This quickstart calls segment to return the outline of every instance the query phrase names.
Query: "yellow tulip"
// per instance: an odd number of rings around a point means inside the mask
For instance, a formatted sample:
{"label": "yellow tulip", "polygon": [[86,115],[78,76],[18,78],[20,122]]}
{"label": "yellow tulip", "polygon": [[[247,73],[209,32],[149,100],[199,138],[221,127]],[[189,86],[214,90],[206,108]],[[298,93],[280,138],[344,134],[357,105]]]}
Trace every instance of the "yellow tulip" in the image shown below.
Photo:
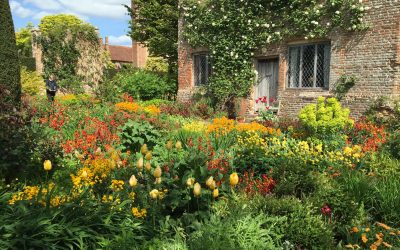
{"label": "yellow tulip", "polygon": [[150,160],[152,159],[152,152],[150,151],[148,151],[145,156],[145,159],[149,161]]}
{"label": "yellow tulip", "polygon": [[175,147],[179,150],[183,149],[182,148],[182,144],[179,140],[177,143],[176,141]]}
{"label": "yellow tulip", "polygon": [[216,183],[214,179],[209,186],[210,189],[213,190],[216,188]]}
{"label": "yellow tulip", "polygon": [[206,184],[209,188],[210,187],[213,181],[214,181],[212,176],[208,178],[206,182]]}
{"label": "yellow tulip", "polygon": [[159,195],[159,191],[157,189],[153,189],[150,193],[150,197],[153,199],[157,199]]}
{"label": "yellow tulip", "polygon": [[219,191],[217,188],[213,190],[213,197],[216,198],[219,196]]}
{"label": "yellow tulip", "polygon": [[149,162],[148,161],[145,165],[145,169],[148,171],[152,170],[151,169],[151,163]]}
{"label": "yellow tulip", "polygon": [[52,164],[50,160],[45,160],[43,166],[44,164],[44,170],[46,171],[50,171],[52,168]]}
{"label": "yellow tulip", "polygon": [[188,187],[192,187],[194,185],[195,181],[195,179],[193,178],[188,178],[186,183]]}
{"label": "yellow tulip", "polygon": [[232,186],[236,186],[238,184],[239,180],[238,174],[236,173],[232,173],[230,176],[230,185]]}
{"label": "yellow tulip", "polygon": [[199,183],[195,183],[194,186],[193,193],[195,197],[199,197],[201,194],[201,185]]}
{"label": "yellow tulip", "polygon": [[142,157],[137,161],[137,165],[136,163],[138,169],[140,170],[143,169],[144,161],[143,157]]}
{"label": "yellow tulip", "polygon": [[160,178],[162,174],[162,171],[160,167],[159,166],[154,170],[153,175],[155,178]]}
{"label": "yellow tulip", "polygon": [[169,150],[171,150],[173,146],[173,142],[170,140],[169,140],[166,145],[166,148]]}
{"label": "yellow tulip", "polygon": [[132,175],[129,180],[129,184],[131,187],[135,187],[137,184],[137,180],[135,176],[136,175]]}
{"label": "yellow tulip", "polygon": [[148,151],[148,149],[147,144],[144,144],[141,148],[141,152],[144,156]]}
{"label": "yellow tulip", "polygon": [[161,184],[161,179],[162,181],[161,177],[157,178],[156,177],[155,184]]}

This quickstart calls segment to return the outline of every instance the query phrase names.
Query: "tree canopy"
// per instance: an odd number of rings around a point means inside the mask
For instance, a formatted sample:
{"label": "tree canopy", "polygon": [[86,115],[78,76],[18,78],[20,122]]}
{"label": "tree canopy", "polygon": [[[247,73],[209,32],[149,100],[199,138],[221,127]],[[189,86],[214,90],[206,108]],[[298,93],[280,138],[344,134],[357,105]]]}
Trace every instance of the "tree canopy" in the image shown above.
{"label": "tree canopy", "polygon": [[33,23],[28,23],[26,27],[22,28],[19,29],[16,33],[16,42],[19,55],[25,57],[32,57],[32,31],[34,27]]}

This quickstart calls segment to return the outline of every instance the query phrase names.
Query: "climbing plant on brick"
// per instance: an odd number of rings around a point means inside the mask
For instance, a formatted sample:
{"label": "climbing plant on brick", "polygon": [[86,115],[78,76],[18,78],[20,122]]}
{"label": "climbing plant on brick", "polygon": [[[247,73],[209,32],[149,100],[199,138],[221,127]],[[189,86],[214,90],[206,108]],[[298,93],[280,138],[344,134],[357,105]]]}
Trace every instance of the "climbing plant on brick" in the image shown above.
{"label": "climbing plant on brick", "polygon": [[185,27],[184,36],[192,47],[208,47],[213,64],[213,74],[209,83],[209,89],[219,102],[229,107],[237,97],[246,97],[249,93],[251,86],[254,82],[254,75],[252,60],[254,53],[263,46],[292,37],[303,37],[307,39],[326,37],[329,33],[338,29],[353,31],[363,30],[367,26],[362,22],[366,9],[361,0],[327,0],[323,1],[311,0],[208,0],[204,1],[186,0],[182,4],[180,9],[183,14]]}

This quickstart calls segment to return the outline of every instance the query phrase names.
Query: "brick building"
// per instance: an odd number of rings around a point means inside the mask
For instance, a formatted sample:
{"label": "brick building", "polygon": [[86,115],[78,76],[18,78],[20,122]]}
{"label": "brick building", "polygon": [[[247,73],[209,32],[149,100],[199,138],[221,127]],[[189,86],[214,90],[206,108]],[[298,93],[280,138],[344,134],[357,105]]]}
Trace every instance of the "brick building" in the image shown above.
{"label": "brick building", "polygon": [[145,67],[149,54],[147,48],[141,44],[136,42],[132,42],[132,47],[126,46],[114,45],[110,45],[108,37],[105,37],[105,41],[103,46],[104,50],[109,52],[110,56],[112,62],[117,65],[118,69],[122,64],[131,64],[135,67],[141,68]]}
{"label": "brick building", "polygon": [[[386,96],[393,98],[400,97],[400,0],[369,0],[364,2],[369,8],[363,20],[371,27],[365,32],[335,32],[325,39],[312,40],[294,39],[266,46],[256,53],[254,57],[254,66],[258,73],[258,80],[247,99],[242,101],[240,113],[254,114],[259,107],[255,100],[265,95],[278,101],[280,115],[297,115],[299,111],[304,105],[315,102],[316,98],[320,96],[332,96],[332,92],[341,75],[356,76],[356,82],[342,101],[343,105],[351,109],[353,117],[359,117],[375,98]],[[178,61],[179,73],[178,81],[179,85],[178,96],[179,100],[188,100],[196,88],[206,83],[211,72],[207,49],[199,48],[191,48],[180,34],[179,41]],[[179,30],[182,30],[182,22],[180,22]]]}

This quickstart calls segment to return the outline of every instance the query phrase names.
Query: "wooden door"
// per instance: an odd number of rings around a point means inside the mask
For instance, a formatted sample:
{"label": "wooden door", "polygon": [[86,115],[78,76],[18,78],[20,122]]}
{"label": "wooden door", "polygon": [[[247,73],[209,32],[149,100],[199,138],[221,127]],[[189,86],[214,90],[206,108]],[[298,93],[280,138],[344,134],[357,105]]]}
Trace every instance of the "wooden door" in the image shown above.
{"label": "wooden door", "polygon": [[[278,93],[278,85],[279,63],[279,59],[264,59],[262,60],[258,60],[257,64],[258,80],[255,89],[255,97],[256,105],[255,103],[256,111],[267,106],[272,106],[272,101],[276,101]],[[265,100],[265,103],[261,102],[260,98]]]}

